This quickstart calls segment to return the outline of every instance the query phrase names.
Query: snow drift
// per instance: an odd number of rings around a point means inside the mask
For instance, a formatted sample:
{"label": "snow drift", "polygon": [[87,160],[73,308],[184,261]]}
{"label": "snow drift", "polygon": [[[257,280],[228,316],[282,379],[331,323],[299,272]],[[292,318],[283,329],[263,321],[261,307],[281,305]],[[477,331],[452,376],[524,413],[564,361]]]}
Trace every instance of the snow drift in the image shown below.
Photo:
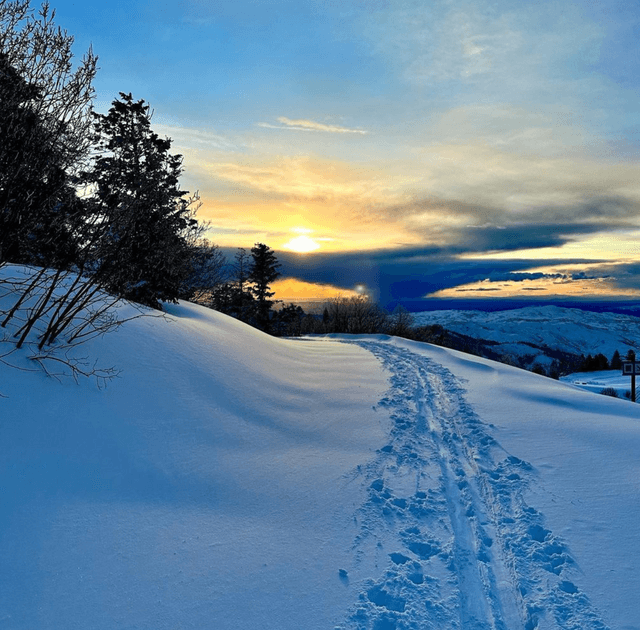
{"label": "snow drift", "polygon": [[10,629],[179,628],[311,630],[327,628],[389,630],[437,628],[483,629],[640,628],[637,521],[640,516],[639,408],[483,359],[418,343],[383,337],[276,340],[218,313],[185,303],[170,307],[167,318],[137,319],[83,348],[92,357],[123,372],[103,391],[88,381],[57,380],[0,365],[1,440],[2,498],[0,510],[0,626]]}

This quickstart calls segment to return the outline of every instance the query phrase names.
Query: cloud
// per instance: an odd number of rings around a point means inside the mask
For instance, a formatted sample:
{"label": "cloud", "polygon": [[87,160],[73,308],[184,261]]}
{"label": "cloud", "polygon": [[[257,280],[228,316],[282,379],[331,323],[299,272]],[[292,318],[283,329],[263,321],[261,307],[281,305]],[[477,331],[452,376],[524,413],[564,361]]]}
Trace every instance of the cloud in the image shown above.
{"label": "cloud", "polygon": [[495,295],[501,298],[517,298],[528,292],[536,292],[548,298],[583,299],[594,300],[636,298],[640,298],[640,263],[623,264],[618,262],[580,261],[543,261],[543,266],[525,271],[510,271],[496,270],[483,279],[440,289],[431,295],[435,298],[453,298],[461,292],[468,296],[480,295],[489,288],[493,289]]}
{"label": "cloud", "polygon": [[233,151],[239,148],[238,144],[223,135],[201,129],[192,128],[175,124],[163,123],[154,122],[154,130],[161,136],[167,136],[171,138],[175,146],[189,148],[204,148],[212,150]]}
{"label": "cloud", "polygon": [[640,262],[633,262],[633,263],[614,265],[600,269],[602,274],[609,272],[609,276],[615,286],[621,289],[631,289],[637,291],[640,289]]}
{"label": "cloud", "polygon": [[[396,0],[380,10],[368,12],[362,19],[363,35],[379,53],[388,58],[406,81],[433,89],[434,85],[452,82],[458,87],[452,96],[458,96],[465,83],[484,94],[492,94],[495,101],[505,100],[504,95],[532,93],[537,85],[539,101],[547,79],[559,93],[568,94],[575,85],[566,87],[558,80],[559,68],[576,57],[586,63],[597,60],[598,46],[604,36],[602,26],[590,20],[576,7],[563,2],[561,10],[556,2],[547,1],[515,4],[507,1],[450,2],[439,0],[425,3],[408,0]],[[567,81],[571,66],[560,75]]]}
{"label": "cloud", "polygon": [[[420,247],[357,252],[314,253],[302,257],[286,252],[278,252],[277,256],[282,265],[282,276],[296,278],[306,282],[326,284],[345,289],[352,289],[359,284],[367,286],[384,307],[400,302],[421,300],[425,296],[445,289],[466,288],[475,283],[483,283],[484,288],[494,288],[486,284],[510,281],[522,284],[528,282],[551,282],[559,277],[560,273],[545,274],[527,271],[533,266],[531,260],[460,260],[454,251],[436,247]],[[587,264],[596,266],[600,261],[555,259],[536,262],[547,265]]]}
{"label": "cloud", "polygon": [[[408,146],[392,157],[379,157],[377,140],[358,159],[348,152],[340,159],[311,153],[299,134],[277,147],[278,155],[259,133],[260,146],[252,148],[250,137],[230,137],[240,148],[232,152],[215,134],[203,137],[198,145],[198,132],[183,130],[185,140],[194,140],[193,150],[185,153],[185,179],[190,190],[201,189],[204,203],[201,214],[221,227],[239,227],[251,233],[272,232],[275,225],[282,233],[295,226],[313,229],[322,245],[333,250],[423,245],[449,248],[453,252],[503,252],[564,246],[621,230],[636,230],[640,220],[640,165],[574,156],[536,155],[534,148],[540,137],[553,137],[553,125],[547,124],[541,114],[538,131],[518,127],[527,120],[524,112],[503,107],[495,112],[495,128],[491,128],[491,107],[482,106],[483,137],[473,139],[473,108],[441,116],[440,136],[451,130],[452,142]],[[507,120],[504,145],[498,142]],[[270,246],[279,247],[285,242],[271,241]],[[323,143],[329,134],[316,134]],[[284,118],[291,124],[301,121]],[[367,141],[347,144],[367,145]],[[230,237],[223,244],[234,244]],[[616,253],[609,247],[609,258]]]}
{"label": "cloud", "polygon": [[554,279],[567,278],[564,274],[557,273],[551,274],[547,274],[540,272],[533,273],[529,272],[524,273],[522,272],[511,272],[505,273],[504,272],[497,274],[492,274],[487,278],[491,282],[501,282],[505,281],[518,282],[522,282],[528,280]]}
{"label": "cloud", "polygon": [[634,229],[640,219],[640,201],[622,196],[607,195],[566,204],[546,204],[520,209],[510,209],[503,206],[432,198],[418,199],[388,207],[386,211],[388,216],[426,243],[439,243],[459,253],[512,251],[553,247],[558,247],[590,235],[611,233],[624,229]]}
{"label": "cloud", "polygon": [[451,240],[455,242],[459,250],[471,253],[516,251],[520,250],[553,247],[558,247],[568,242],[573,234],[583,234],[598,229],[588,224],[544,224],[540,225],[524,223],[520,225],[506,227],[468,228],[458,229]]}
{"label": "cloud", "polygon": [[457,288],[454,290],[458,293],[471,292],[497,292],[501,289],[495,288],[491,288],[479,287],[481,288],[473,289],[467,289]]}
{"label": "cloud", "polygon": [[334,125],[330,125],[309,120],[303,119],[292,120],[285,117],[279,117],[278,120],[282,125],[274,125],[267,123],[258,123],[258,126],[266,128],[282,129],[302,131],[314,131],[343,134],[357,134],[366,135],[370,132],[360,129],[353,129]]}
{"label": "cloud", "polygon": [[251,189],[280,195],[284,198],[295,200],[305,199],[310,200],[334,201],[342,199],[377,200],[384,194],[385,182],[381,173],[369,172],[359,172],[348,164],[333,160],[326,160],[304,156],[274,156],[264,160],[244,157],[236,161],[211,163],[208,166],[209,172],[220,179],[236,183]]}
{"label": "cloud", "polygon": [[[502,125],[494,141],[527,145],[536,152],[567,152],[572,147],[603,154],[617,143],[616,152],[632,135],[629,130],[637,128],[637,115],[632,104],[634,90],[625,90],[625,84],[635,86],[637,73],[619,70],[636,64],[635,56],[622,52],[633,45],[633,40],[611,42],[617,29],[610,29],[612,14],[597,2],[585,11],[584,3],[556,2],[549,0],[515,3],[508,0],[484,0],[464,1],[432,0],[428,3],[411,0],[392,0],[378,10],[363,12],[359,22],[362,36],[398,79],[396,91],[403,91],[401,102],[425,112],[435,122],[440,111],[450,120],[449,113],[470,115],[462,123],[462,132],[481,138]],[[617,49],[615,63],[602,64],[602,59]],[[448,129],[452,137],[458,136],[458,127],[451,125]],[[592,13],[607,13],[606,19],[597,19]],[[637,141],[631,143],[637,156]]]}

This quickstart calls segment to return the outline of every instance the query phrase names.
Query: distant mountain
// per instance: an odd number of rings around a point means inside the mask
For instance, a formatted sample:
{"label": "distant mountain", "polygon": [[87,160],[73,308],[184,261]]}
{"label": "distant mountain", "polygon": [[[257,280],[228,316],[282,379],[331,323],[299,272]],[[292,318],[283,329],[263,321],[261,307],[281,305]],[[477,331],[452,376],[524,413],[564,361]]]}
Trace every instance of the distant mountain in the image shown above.
{"label": "distant mountain", "polygon": [[640,350],[640,318],[634,316],[607,312],[591,312],[578,309],[555,306],[538,306],[503,311],[451,310],[427,311],[414,314],[415,326],[440,325],[449,330],[484,342],[491,351],[510,362],[530,369],[536,365],[549,366],[556,360],[562,363],[578,357],[603,353],[609,360],[616,349],[624,356],[629,349]]}
{"label": "distant mountain", "polygon": [[[403,300],[400,304],[410,312],[417,313],[428,311],[459,310],[474,310],[491,312],[553,306],[582,310],[590,312],[607,313],[607,312],[634,315],[640,318],[640,301],[624,299],[613,300],[563,299],[559,300],[549,299],[536,299],[532,297],[522,298],[424,298],[420,300]],[[384,306],[391,312],[397,306],[399,302],[392,302]]]}

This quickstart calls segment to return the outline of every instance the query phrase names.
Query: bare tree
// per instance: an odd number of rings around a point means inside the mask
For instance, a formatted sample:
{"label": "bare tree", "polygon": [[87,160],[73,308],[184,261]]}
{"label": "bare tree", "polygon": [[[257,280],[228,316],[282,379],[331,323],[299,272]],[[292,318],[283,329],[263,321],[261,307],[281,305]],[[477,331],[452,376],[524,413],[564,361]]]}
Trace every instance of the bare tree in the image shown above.
{"label": "bare tree", "polygon": [[[73,38],[55,24],[55,13],[45,1],[38,10],[32,8],[29,0],[0,1],[0,292],[4,307],[0,312],[1,356],[6,357],[26,346],[32,349],[31,358],[40,362],[51,359],[62,365],[66,361],[76,375],[86,370],[65,351],[53,359],[52,348],[65,330],[68,334],[64,342],[56,344],[57,349],[92,332],[99,334],[111,318],[105,297],[85,272],[83,251],[90,241],[90,220],[76,190],[77,176],[83,167],[91,146],[91,105],[97,58],[90,49],[74,69]],[[7,262],[31,265],[10,268]]]}
{"label": "bare tree", "polygon": [[50,376],[59,376],[64,372],[73,376],[76,380],[81,376],[94,376],[100,386],[116,375],[118,370],[98,366],[79,354],[78,347],[84,342],[113,330],[127,321],[156,312],[133,304],[128,304],[104,292],[92,278],[69,271],[21,266],[7,265],[1,271],[0,300],[9,307],[0,310],[0,361],[9,365],[11,356],[18,351],[26,351],[27,358],[36,363]]}
{"label": "bare tree", "polygon": [[387,332],[389,318],[388,313],[366,295],[358,295],[353,297],[338,296],[328,301],[325,305],[322,322],[322,326],[325,332],[336,333],[367,334]]}
{"label": "bare tree", "polygon": [[204,239],[195,243],[191,247],[191,272],[181,286],[181,298],[200,304],[208,306],[213,302],[213,294],[217,288],[228,280],[229,273],[226,258],[218,246]]}
{"label": "bare tree", "polygon": [[389,319],[388,326],[388,334],[396,336],[405,337],[409,335],[415,324],[415,318],[401,305],[397,305]]}
{"label": "bare tree", "polygon": [[50,260],[38,260],[41,256],[57,258],[57,264],[69,264],[59,252],[63,249],[69,258],[69,246],[82,209],[75,201],[74,177],[80,170],[90,148],[90,114],[97,59],[90,49],[77,67],[73,68],[72,37],[54,24],[55,13],[46,1],[37,12],[30,5],[29,0],[0,1],[0,135],[3,141],[0,145],[0,261],[40,263],[49,264]]}

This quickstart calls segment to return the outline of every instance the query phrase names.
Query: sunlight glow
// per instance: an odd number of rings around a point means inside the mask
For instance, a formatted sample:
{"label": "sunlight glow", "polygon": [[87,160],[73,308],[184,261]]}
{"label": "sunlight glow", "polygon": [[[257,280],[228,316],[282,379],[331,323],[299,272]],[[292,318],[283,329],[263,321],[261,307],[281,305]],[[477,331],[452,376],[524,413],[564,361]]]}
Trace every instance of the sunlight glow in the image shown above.
{"label": "sunlight glow", "polygon": [[287,279],[277,280],[272,284],[272,289],[275,293],[275,298],[284,302],[317,302],[319,303],[339,297],[344,297],[349,298],[358,295],[354,291],[347,289],[326,284],[316,284],[307,282],[293,278],[285,278]]}
{"label": "sunlight glow", "polygon": [[319,249],[320,245],[310,237],[305,235],[300,235],[290,240],[284,244],[283,248],[299,253],[307,253]]}

